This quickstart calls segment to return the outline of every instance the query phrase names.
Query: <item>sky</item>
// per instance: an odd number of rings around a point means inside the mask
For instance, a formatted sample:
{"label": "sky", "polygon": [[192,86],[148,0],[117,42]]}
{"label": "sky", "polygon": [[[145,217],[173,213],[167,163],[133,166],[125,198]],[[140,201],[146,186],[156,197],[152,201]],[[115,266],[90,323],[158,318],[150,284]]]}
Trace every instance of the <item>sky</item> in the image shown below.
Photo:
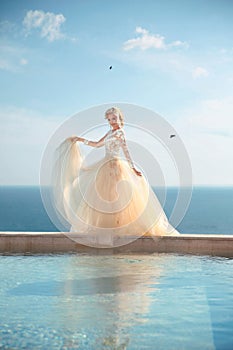
{"label": "sky", "polygon": [[[1,0],[0,5],[0,158],[1,165],[0,185],[38,185],[41,160],[48,141],[58,127],[66,120],[77,113],[97,105],[123,103],[136,105],[152,110],[164,118],[176,131],[182,140],[189,155],[193,173],[193,185],[228,186],[233,185],[233,33],[233,1],[229,0],[137,0],[113,1],[109,0],[65,1]],[[172,178],[167,185],[173,185]]]}

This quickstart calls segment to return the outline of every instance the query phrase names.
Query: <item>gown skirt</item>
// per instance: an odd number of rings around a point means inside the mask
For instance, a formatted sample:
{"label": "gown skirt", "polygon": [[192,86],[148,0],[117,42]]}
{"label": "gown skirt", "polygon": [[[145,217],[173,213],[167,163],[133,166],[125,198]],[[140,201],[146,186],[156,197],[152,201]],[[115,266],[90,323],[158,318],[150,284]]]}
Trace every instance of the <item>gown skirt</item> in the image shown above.
{"label": "gown skirt", "polygon": [[52,191],[53,205],[60,219],[69,229],[69,236],[84,244],[92,245],[115,246],[130,242],[142,236],[150,236],[154,237],[168,235],[172,236],[180,234],[169,222],[163,209],[157,197],[145,177],[136,175],[125,159],[106,153],[102,159],[88,166],[85,166],[78,142],[73,142],[67,138],[56,150],[53,168],[52,169]]}

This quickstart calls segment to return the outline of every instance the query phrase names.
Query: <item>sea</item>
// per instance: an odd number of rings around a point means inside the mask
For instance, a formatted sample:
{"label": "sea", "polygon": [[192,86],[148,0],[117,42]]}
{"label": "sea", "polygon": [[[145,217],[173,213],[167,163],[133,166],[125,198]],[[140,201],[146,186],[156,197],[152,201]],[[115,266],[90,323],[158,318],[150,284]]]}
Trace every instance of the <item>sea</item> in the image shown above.
{"label": "sea", "polygon": [[[182,220],[176,228],[180,233],[191,234],[224,234],[233,235],[233,186],[227,187],[193,186],[191,194],[191,199]],[[44,232],[58,232],[59,230],[51,221],[44,207],[39,186],[0,186],[0,231],[21,231]],[[166,199],[163,208],[168,218],[170,217],[176,201],[179,190],[177,187],[166,187]],[[152,187],[159,200],[162,198],[162,192],[160,188]]]}

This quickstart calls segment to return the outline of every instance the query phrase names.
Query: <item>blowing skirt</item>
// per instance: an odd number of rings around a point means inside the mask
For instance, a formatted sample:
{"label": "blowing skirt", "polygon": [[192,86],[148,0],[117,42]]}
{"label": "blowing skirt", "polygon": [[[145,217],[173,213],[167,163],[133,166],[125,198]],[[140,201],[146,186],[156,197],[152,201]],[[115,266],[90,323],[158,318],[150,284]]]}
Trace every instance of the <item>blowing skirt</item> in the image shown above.
{"label": "blowing skirt", "polygon": [[150,236],[179,235],[179,232],[169,223],[165,213],[156,195],[149,184],[144,175],[138,176],[130,167],[127,161],[117,156],[113,156],[106,154],[100,161],[96,162],[90,166],[85,166],[83,160],[78,143],[74,143],[67,139],[58,147],[52,173],[53,203],[55,209],[63,224],[68,225],[70,234],[80,235],[88,240],[92,237],[105,237],[107,241],[115,238],[132,237]]}

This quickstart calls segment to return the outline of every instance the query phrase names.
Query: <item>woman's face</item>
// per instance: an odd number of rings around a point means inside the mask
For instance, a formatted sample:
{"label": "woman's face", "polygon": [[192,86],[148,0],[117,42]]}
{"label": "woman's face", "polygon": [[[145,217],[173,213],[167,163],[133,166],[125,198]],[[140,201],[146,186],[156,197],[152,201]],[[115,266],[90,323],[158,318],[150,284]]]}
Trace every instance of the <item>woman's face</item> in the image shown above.
{"label": "woman's face", "polygon": [[109,123],[112,127],[119,125],[118,117],[113,114],[108,114],[107,117],[107,119]]}

